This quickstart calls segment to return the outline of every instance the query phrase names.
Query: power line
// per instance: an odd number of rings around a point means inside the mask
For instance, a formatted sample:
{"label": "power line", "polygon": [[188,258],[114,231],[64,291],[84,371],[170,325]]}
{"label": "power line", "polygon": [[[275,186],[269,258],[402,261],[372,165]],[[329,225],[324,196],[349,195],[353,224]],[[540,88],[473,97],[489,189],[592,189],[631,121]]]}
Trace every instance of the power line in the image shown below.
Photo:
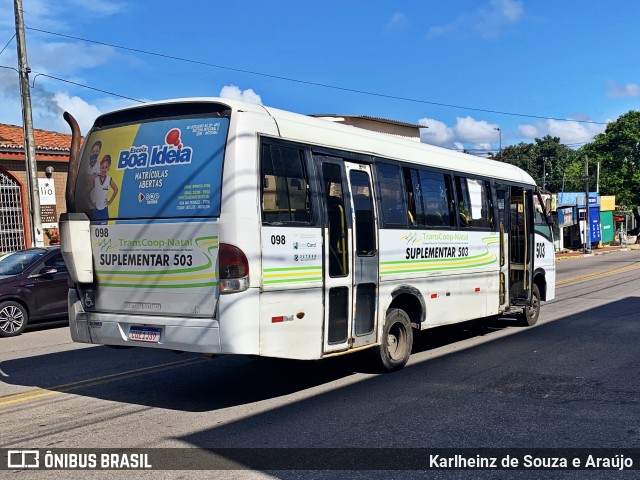
{"label": "power line", "polygon": [[63,82],[71,84],[103,93],[134,101],[140,103],[145,103],[145,101],[123,95],[112,92],[94,87],[82,84],[61,78],[46,74],[37,72],[31,72],[36,74],[33,79],[34,83],[32,88],[36,87],[35,86],[35,80],[37,76],[42,76]]}
{"label": "power line", "polygon": [[14,33],[13,36],[11,38],[2,49],[0,52],[0,56],[4,51],[9,45],[12,42],[16,35]]}
{"label": "power line", "polygon": [[171,55],[114,44],[84,38],[30,27],[24,27],[30,30],[47,34],[81,41],[152,56],[204,66],[264,77],[307,85],[308,85],[383,98],[450,108],[519,117],[592,124],[605,125],[608,123],[586,120],[579,120],[509,112],[477,108],[411,98],[360,90],[328,84],[297,79],[232,67]]}
{"label": "power line", "polygon": [[[34,74],[33,81],[31,88],[35,88],[35,79],[39,76],[50,78],[58,81],[67,83],[84,88],[89,89],[110,95],[134,101],[140,103],[145,103],[145,101],[138,99],[130,97],[106,90],[101,89],[87,85],[43,73],[34,71],[30,72]],[[16,68],[0,65],[0,68],[10,69],[19,72]]]}

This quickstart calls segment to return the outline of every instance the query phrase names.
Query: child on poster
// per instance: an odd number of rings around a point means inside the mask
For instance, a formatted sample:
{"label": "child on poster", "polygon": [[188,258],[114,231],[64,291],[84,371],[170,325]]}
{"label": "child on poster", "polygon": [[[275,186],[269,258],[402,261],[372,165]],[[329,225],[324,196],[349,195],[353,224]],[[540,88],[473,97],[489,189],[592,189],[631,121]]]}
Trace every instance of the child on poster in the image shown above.
{"label": "child on poster", "polygon": [[[110,155],[105,155],[100,162],[100,173],[95,178],[92,193],[94,208],[92,218],[94,220],[106,220],[109,218],[108,207],[114,200],[118,192],[118,187],[110,176],[107,175],[109,169],[111,165],[111,159]],[[109,191],[113,191],[109,199]]]}

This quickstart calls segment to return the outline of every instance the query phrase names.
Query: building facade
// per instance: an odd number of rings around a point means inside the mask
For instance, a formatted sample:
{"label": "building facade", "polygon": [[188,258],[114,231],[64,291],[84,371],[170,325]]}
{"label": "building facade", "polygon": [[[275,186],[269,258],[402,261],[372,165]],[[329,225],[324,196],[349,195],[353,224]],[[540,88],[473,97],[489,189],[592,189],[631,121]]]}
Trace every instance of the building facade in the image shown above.
{"label": "building facade", "polygon": [[[0,255],[32,246],[29,206],[30,193],[28,186],[26,158],[24,144],[24,132],[21,126],[0,124]],[[71,135],[34,129],[38,181],[41,198],[41,214],[44,231],[45,245],[58,243],[58,221],[60,214],[66,212],[65,193],[71,139]]]}
{"label": "building facade", "polygon": [[356,116],[328,114],[314,114],[310,116],[355,127],[395,136],[405,139],[420,142],[420,128],[428,128],[425,126],[413,124],[387,119],[365,116],[364,115]]}

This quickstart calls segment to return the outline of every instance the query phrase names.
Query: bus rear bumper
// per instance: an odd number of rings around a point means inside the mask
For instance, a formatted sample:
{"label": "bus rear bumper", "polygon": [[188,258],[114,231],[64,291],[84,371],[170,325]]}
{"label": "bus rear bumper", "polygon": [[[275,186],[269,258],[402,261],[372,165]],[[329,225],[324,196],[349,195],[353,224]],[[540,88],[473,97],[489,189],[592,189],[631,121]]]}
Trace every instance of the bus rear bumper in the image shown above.
{"label": "bus rear bumper", "polygon": [[[75,289],[70,289],[68,298],[70,331],[73,342],[121,346],[142,346],[142,347],[215,354],[221,353],[219,321],[213,319],[199,318],[186,318],[140,315],[124,317],[120,315],[107,313],[97,313],[85,311]],[[149,335],[150,341],[131,340],[130,333],[133,326],[142,329],[146,328],[158,336]]]}

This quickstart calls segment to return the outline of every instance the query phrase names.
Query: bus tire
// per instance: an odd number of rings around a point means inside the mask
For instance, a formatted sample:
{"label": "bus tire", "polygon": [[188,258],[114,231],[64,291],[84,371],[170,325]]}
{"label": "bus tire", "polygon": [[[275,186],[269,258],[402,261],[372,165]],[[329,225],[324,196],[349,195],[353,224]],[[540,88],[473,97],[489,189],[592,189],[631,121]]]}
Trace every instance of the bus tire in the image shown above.
{"label": "bus tire", "polygon": [[372,349],[372,353],[379,369],[384,372],[390,372],[398,370],[404,367],[410,356],[413,344],[413,332],[408,315],[401,309],[392,308],[388,310],[386,316],[380,344]]}
{"label": "bus tire", "polygon": [[532,326],[537,323],[540,311],[541,302],[541,298],[540,291],[538,286],[534,284],[532,288],[532,299],[530,305],[527,305],[522,313],[518,315],[518,319],[522,326]]}

